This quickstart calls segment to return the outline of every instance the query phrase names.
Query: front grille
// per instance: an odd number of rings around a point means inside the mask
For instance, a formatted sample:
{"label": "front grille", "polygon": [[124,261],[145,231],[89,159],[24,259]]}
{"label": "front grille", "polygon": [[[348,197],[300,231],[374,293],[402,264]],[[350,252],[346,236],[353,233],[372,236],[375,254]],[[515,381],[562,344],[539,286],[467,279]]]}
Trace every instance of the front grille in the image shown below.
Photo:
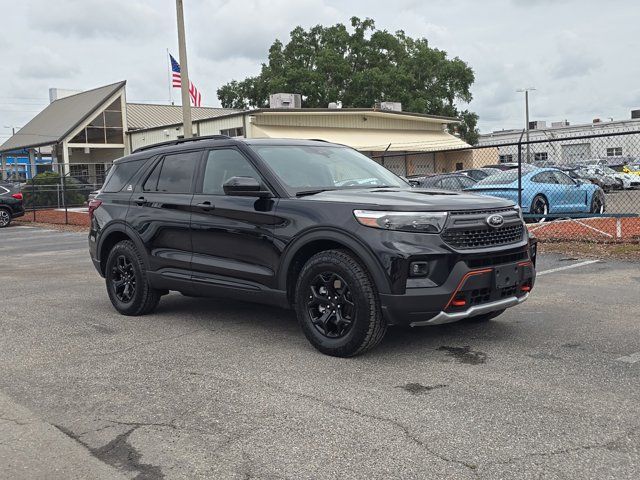
{"label": "front grille", "polygon": [[519,242],[523,238],[524,228],[521,222],[497,228],[487,227],[483,228],[453,229],[448,229],[443,232],[442,239],[451,246],[458,249],[467,249],[506,245]]}
{"label": "front grille", "polygon": [[517,213],[514,208],[504,208],[502,209],[497,209],[477,210],[455,211],[450,212],[450,215],[455,216],[483,215],[509,213]]}

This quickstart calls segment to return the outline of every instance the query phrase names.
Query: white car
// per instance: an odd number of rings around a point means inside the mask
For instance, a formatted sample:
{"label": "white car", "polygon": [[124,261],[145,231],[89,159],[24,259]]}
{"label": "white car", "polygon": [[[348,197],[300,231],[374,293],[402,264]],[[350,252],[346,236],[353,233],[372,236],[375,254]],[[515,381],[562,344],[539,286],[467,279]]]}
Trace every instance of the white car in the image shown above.
{"label": "white car", "polygon": [[601,165],[590,165],[585,168],[589,173],[606,176],[612,177],[618,181],[622,183],[622,189],[629,189],[640,184],[637,180],[633,179],[631,175],[622,172],[618,172],[607,166]]}

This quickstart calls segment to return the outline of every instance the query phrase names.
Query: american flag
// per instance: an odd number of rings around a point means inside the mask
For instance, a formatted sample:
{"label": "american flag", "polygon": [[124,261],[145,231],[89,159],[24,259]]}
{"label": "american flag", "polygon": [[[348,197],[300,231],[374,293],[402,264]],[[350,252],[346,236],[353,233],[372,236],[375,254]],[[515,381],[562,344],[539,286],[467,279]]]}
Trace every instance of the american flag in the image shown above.
{"label": "american flag", "polygon": [[[180,65],[170,53],[169,55],[171,63],[172,77],[172,86],[175,88],[181,88],[181,80]],[[189,83],[189,91],[190,97],[194,107],[201,107],[201,95],[191,80]]]}

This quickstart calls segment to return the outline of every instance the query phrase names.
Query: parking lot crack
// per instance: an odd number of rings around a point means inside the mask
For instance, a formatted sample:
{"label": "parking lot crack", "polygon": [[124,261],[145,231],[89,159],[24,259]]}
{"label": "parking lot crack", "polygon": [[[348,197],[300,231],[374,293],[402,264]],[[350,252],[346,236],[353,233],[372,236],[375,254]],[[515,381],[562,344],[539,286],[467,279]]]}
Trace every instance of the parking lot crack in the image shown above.
{"label": "parking lot crack", "polygon": [[19,426],[27,425],[29,422],[18,419],[7,417],[0,416],[0,423],[5,422],[12,423]]}
{"label": "parking lot crack", "polygon": [[284,393],[310,400],[328,407],[332,408],[367,419],[385,423],[400,431],[404,437],[425,451],[445,462],[452,464],[456,464],[465,468],[476,474],[477,466],[475,464],[446,456],[436,451],[425,442],[418,437],[405,425],[394,419],[378,415],[362,412],[358,410],[326,400],[326,399],[308,394],[287,391],[271,385],[273,387]]}
{"label": "parking lot crack", "polygon": [[543,458],[569,454],[584,451],[594,450],[598,449],[619,450],[621,441],[640,430],[640,426],[633,428],[614,438],[603,442],[557,449],[546,452],[530,452],[523,455],[502,460],[489,462],[483,465],[482,468],[497,465],[507,465],[533,458]]}
{"label": "parking lot crack", "polygon": [[157,466],[140,462],[142,456],[129,442],[129,438],[131,434],[143,425],[134,426],[123,433],[119,434],[112,440],[103,446],[96,448],[91,447],[76,434],[70,430],[58,425],[53,425],[58,430],[84,447],[95,457],[107,464],[127,471],[136,472],[135,480],[152,480],[165,478],[161,468]]}
{"label": "parking lot crack", "polygon": [[170,341],[198,333],[207,329],[199,328],[201,329],[197,329],[177,335],[172,336],[164,337],[151,341],[138,343],[134,345],[128,347],[107,352],[98,353],[91,355],[95,357],[114,355],[124,353],[151,345]]}

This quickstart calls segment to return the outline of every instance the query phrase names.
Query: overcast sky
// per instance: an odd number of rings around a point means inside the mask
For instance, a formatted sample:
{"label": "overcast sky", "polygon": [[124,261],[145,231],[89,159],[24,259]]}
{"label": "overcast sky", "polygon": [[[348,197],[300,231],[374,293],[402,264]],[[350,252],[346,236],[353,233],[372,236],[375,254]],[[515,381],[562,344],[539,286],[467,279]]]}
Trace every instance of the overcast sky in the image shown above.
{"label": "overcast sky", "polygon": [[[538,88],[531,96],[531,119],[552,121],[566,119],[573,123],[589,122],[593,117],[626,119],[632,107],[640,108],[640,36],[636,27],[640,13],[640,2],[631,0],[408,0],[185,0],[190,76],[201,91],[204,105],[219,106],[215,90],[230,80],[257,74],[275,37],[287,41],[289,31],[298,25],[347,23],[352,15],[374,18],[378,28],[393,31],[402,29],[412,37],[426,37],[432,45],[468,62],[476,76],[470,108],[479,114],[481,132],[523,126],[524,110],[522,95],[516,89],[531,86]],[[48,87],[87,89],[126,79],[128,101],[169,102],[166,47],[177,57],[175,0],[0,0],[0,48],[3,70],[0,81],[0,142],[10,133],[5,126],[22,126],[48,103]]]}

